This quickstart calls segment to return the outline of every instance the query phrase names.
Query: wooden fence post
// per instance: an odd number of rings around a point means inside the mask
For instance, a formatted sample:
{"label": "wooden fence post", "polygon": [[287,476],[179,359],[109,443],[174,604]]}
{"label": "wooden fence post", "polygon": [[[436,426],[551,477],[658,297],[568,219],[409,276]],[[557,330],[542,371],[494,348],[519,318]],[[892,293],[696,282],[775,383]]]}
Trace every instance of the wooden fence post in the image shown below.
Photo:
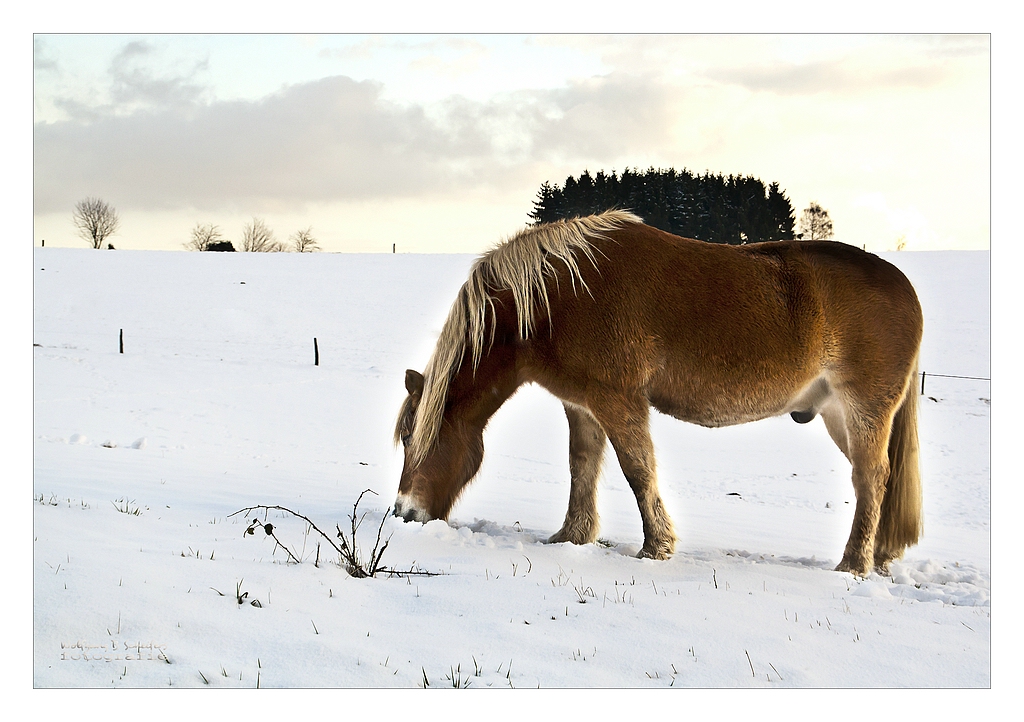
{"label": "wooden fence post", "polygon": [[124,353],[123,334],[123,329],[120,329],[119,338],[119,353],[122,354]]}
{"label": "wooden fence post", "polygon": [[317,366],[319,365],[319,355],[317,338],[314,336],[314,365]]}

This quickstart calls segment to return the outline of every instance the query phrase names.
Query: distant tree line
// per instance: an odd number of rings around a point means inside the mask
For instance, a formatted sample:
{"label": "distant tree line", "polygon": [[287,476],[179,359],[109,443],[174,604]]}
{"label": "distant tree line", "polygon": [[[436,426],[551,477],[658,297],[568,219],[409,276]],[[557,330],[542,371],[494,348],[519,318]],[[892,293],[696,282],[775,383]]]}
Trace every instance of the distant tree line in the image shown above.
{"label": "distant tree line", "polygon": [[642,217],[647,224],[677,235],[717,243],[737,244],[794,239],[794,209],[777,182],[767,185],[755,177],[705,173],[699,176],[687,170],[651,168],[643,172],[626,169],[621,174],[598,172],[593,176],[586,170],[577,178],[570,176],[562,186],[545,181],[538,192],[530,217],[537,223],[593,214],[615,208],[629,210]]}
{"label": "distant tree line", "polygon": [[261,218],[254,218],[244,226],[239,242],[240,248],[235,248],[233,243],[225,238],[216,224],[198,224],[192,229],[190,240],[183,244],[187,250],[202,251],[284,252],[290,251],[299,252],[312,252],[320,250],[318,243],[312,234],[312,227],[296,231],[289,239],[288,243],[277,240],[274,233]]}
{"label": "distant tree line", "polygon": [[[287,242],[278,241],[273,232],[262,219],[255,217],[244,226],[240,240],[240,248],[236,249],[233,243],[225,238],[218,225],[197,223],[190,233],[190,239],[182,244],[187,250],[206,251],[284,252],[314,252],[320,250],[317,239],[313,236],[311,226],[297,231],[291,235]],[[95,249],[101,249],[105,240],[120,229],[120,219],[113,206],[98,198],[86,198],[76,204],[72,218],[79,235]],[[108,244],[110,250],[114,245]]]}

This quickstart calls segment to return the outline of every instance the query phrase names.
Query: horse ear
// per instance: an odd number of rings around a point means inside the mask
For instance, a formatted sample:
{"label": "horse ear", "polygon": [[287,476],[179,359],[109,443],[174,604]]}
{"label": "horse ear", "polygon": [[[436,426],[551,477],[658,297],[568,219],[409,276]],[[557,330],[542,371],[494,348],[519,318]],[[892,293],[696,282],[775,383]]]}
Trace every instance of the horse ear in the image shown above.
{"label": "horse ear", "polygon": [[418,372],[411,369],[407,369],[405,377],[405,387],[410,395],[419,396],[422,394],[424,383],[424,377]]}

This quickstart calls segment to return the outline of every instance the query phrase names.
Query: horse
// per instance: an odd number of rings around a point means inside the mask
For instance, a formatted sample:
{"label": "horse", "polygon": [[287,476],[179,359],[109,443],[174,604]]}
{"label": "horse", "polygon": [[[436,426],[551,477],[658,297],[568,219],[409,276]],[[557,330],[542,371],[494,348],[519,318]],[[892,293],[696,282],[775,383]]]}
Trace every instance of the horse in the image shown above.
{"label": "horse", "polygon": [[887,574],[889,563],[918,541],[922,529],[915,376],[924,321],[914,287],[897,268],[869,252],[834,241],[781,241],[726,246],[679,237],[649,226],[629,211],[617,210],[527,227],[477,258],[450,311],[424,372],[406,371],[405,396],[393,436],[404,448],[404,462],[393,513],[407,521],[445,519],[483,460],[483,429],[500,406],[523,384],[536,383],[561,400],[569,426],[570,491],[565,523],[548,541],[590,544],[598,537],[597,484],[608,440],[638,504],[645,538],[638,557],[665,560],[674,553],[677,537],[658,490],[649,419],[650,409],[708,427],[721,427],[786,414],[803,424],[820,415],[832,440],[851,463],[856,506],[850,535],[837,570],[864,577],[874,570]]}

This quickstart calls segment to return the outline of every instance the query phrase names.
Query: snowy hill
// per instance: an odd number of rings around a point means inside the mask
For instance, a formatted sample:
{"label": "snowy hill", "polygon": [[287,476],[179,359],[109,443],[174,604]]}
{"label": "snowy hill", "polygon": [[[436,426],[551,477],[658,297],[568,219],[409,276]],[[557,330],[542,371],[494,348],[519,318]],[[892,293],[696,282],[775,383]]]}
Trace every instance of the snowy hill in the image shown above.
{"label": "snowy hill", "polygon": [[496,415],[485,436],[485,464],[446,524],[384,520],[385,566],[442,573],[437,576],[350,578],[301,520],[271,512],[276,536],[303,560],[297,565],[266,534],[244,535],[248,520],[230,513],[255,504],[281,505],[305,515],[327,532],[347,525],[354,501],[365,488],[359,544],[368,550],[397,489],[402,457],[390,444],[407,368],[423,368],[472,257],[439,255],[213,254],[44,248],[34,255],[34,682],[36,686],[403,687],[693,687],[982,687],[990,685],[990,390],[989,377],[989,253],[983,252],[886,253],[915,283],[925,314],[921,432],[925,536],[886,577],[860,579],[833,571],[849,532],[854,498],[849,466],[818,420],[799,426],[786,417],[725,429],[704,429],[656,415],[652,423],[661,491],[679,535],[677,554],[667,563],[634,559],[643,537],[635,501],[611,454],[600,485],[601,543],[582,547],[541,543],[562,524],[568,496],[567,428],[559,403],[538,387],[524,388]]}

